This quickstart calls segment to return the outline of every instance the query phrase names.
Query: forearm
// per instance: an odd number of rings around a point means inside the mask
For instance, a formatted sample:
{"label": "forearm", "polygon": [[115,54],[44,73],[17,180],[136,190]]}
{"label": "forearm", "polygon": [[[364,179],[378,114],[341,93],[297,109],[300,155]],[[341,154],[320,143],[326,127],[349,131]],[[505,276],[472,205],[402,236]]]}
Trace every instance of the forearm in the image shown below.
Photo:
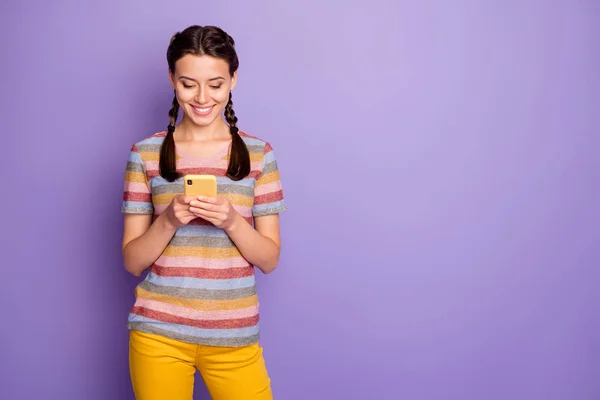
{"label": "forearm", "polygon": [[168,220],[166,213],[163,213],[156,219],[144,234],[126,244],[123,250],[123,257],[126,270],[138,277],[157,260],[165,249],[175,233],[176,229]]}
{"label": "forearm", "polygon": [[280,249],[278,245],[271,239],[264,236],[255,229],[240,215],[236,213],[235,219],[231,226],[225,229],[227,233],[245,259],[266,274],[272,272],[277,266],[279,261]]}

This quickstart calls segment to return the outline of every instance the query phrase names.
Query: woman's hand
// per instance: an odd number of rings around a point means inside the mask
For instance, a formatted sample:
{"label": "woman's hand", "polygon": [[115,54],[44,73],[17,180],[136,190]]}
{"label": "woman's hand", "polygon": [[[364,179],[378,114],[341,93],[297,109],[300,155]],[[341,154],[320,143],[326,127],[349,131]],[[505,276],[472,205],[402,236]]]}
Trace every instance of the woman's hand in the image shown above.
{"label": "woman's hand", "polygon": [[168,222],[176,229],[186,225],[194,219],[198,217],[190,211],[189,203],[195,198],[191,197],[187,197],[183,195],[177,195],[173,197],[173,198],[169,206],[165,211],[167,218]]}
{"label": "woman's hand", "polygon": [[194,216],[202,218],[210,222],[217,227],[227,230],[231,229],[239,216],[237,212],[230,203],[229,200],[223,197],[217,197],[215,198],[199,196],[198,198],[191,201],[189,210]]}

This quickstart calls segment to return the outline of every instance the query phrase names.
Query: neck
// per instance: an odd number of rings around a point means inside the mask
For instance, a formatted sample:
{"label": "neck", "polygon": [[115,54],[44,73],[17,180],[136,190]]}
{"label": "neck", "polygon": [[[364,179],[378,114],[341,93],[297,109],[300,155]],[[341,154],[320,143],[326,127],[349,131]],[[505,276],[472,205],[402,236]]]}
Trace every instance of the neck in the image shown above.
{"label": "neck", "polygon": [[229,138],[230,134],[229,127],[222,118],[218,118],[211,124],[207,126],[198,126],[185,117],[183,119],[175,131],[175,139],[183,141],[198,141],[215,140]]}

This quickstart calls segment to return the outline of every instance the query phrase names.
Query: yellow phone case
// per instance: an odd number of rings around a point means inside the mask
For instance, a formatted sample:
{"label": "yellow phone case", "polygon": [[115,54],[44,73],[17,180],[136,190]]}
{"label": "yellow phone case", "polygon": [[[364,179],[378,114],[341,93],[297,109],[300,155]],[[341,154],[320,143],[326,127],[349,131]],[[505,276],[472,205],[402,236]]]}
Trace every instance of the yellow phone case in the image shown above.
{"label": "yellow phone case", "polygon": [[213,175],[184,175],[184,196],[191,196],[195,197],[199,196],[212,197],[217,197],[217,186],[216,177]]}

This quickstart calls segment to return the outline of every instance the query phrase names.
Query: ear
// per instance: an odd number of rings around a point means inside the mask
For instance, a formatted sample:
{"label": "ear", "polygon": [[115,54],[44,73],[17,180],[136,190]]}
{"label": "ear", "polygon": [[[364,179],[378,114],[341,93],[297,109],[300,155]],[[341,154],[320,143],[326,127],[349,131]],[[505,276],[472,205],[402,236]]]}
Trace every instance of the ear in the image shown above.
{"label": "ear", "polygon": [[169,68],[168,72],[171,85],[174,90],[176,89],[175,81],[174,77],[171,72]]}
{"label": "ear", "polygon": [[237,83],[238,71],[235,71],[232,77],[232,81],[231,90],[235,89]]}

